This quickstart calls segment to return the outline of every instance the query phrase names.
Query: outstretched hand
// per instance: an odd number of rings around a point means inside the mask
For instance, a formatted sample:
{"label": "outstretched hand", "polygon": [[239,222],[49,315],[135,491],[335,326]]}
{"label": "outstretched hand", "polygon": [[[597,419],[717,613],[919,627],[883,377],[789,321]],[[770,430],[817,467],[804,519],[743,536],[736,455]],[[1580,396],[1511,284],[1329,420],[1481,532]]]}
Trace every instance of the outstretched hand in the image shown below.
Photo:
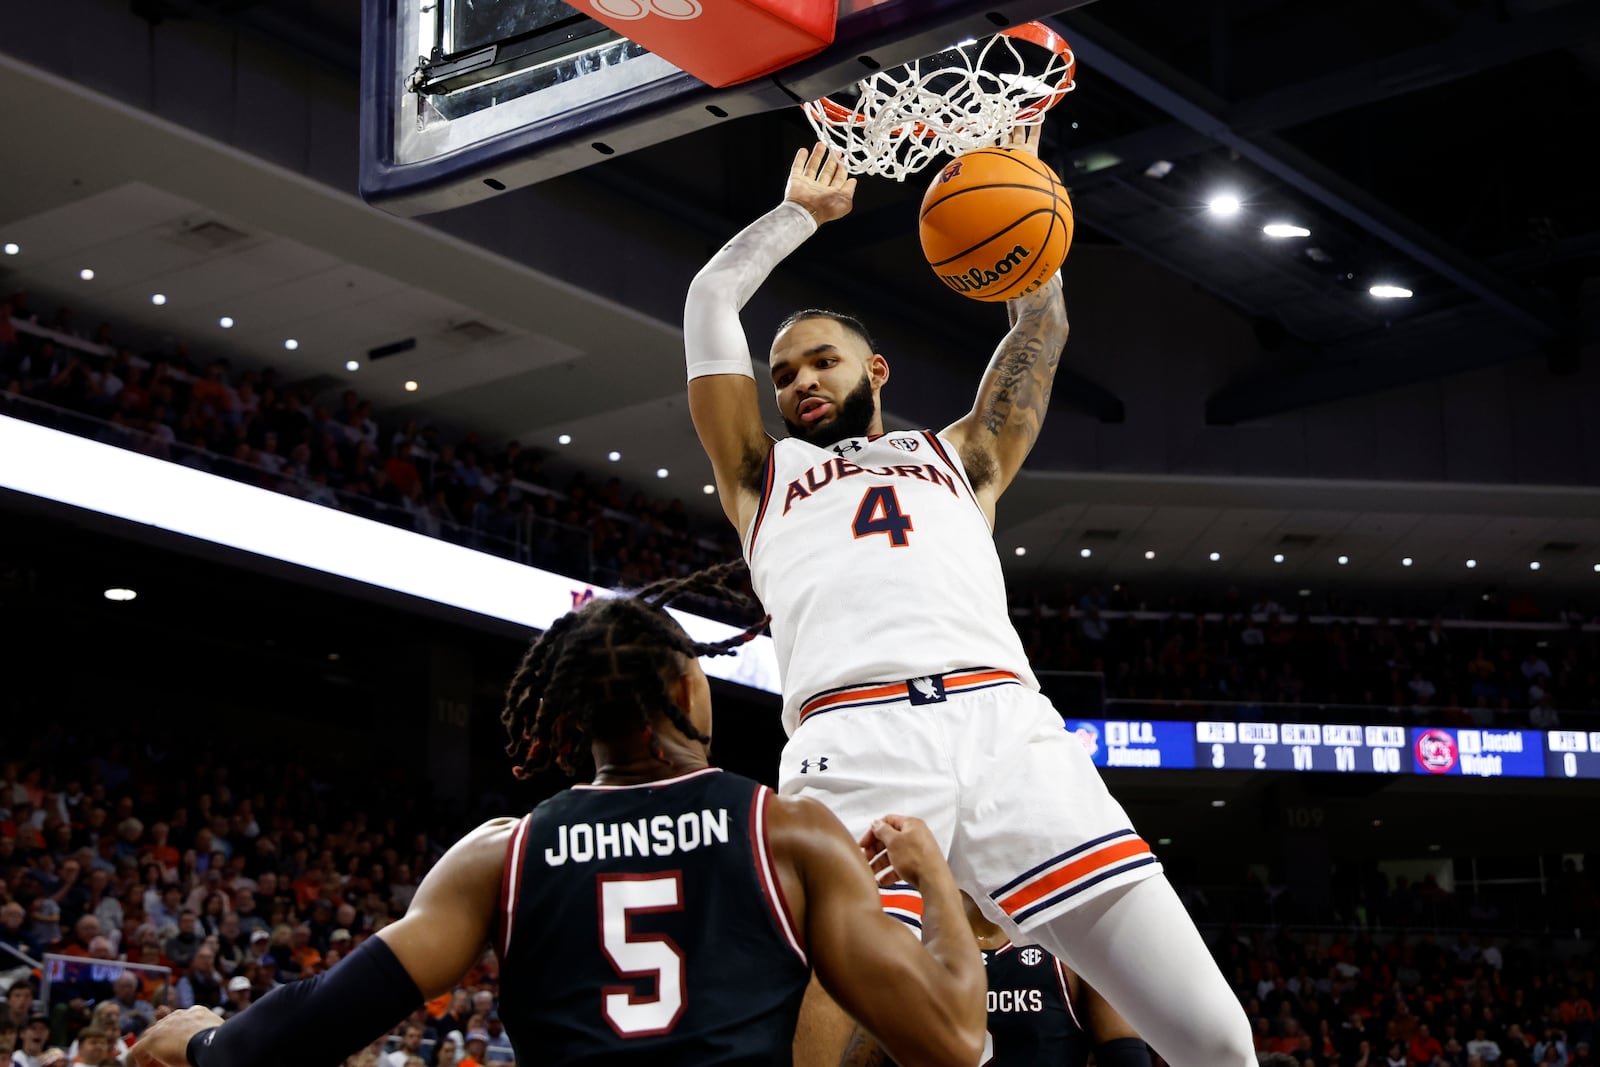
{"label": "outstretched hand", "polygon": [[808,151],[802,148],[796,152],[783,198],[798,204],[809,212],[819,224],[842,218],[851,211],[856,184],[856,178],[848,176],[842,157],[819,142]]}
{"label": "outstretched hand", "polygon": [[210,1009],[196,1005],[167,1015],[145,1030],[131,1049],[133,1061],[139,1067],[186,1067],[189,1062],[187,1053],[189,1040],[198,1032],[222,1025],[223,1019]]}

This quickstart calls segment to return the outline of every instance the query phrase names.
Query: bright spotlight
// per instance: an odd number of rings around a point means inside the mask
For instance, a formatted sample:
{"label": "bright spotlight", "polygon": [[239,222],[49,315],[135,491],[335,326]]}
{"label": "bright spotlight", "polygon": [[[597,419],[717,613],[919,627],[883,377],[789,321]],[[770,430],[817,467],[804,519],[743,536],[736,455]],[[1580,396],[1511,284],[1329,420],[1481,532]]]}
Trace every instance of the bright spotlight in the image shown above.
{"label": "bright spotlight", "polygon": [[1263,226],[1263,232],[1266,236],[1278,239],[1291,238],[1302,238],[1310,236],[1310,229],[1289,223],[1275,222]]}
{"label": "bright spotlight", "polygon": [[1220,217],[1231,217],[1240,213],[1243,204],[1235,194],[1220,194],[1211,198],[1206,205],[1211,213]]}
{"label": "bright spotlight", "polygon": [[151,303],[156,306],[164,306],[167,302],[167,297],[161,293],[156,293],[151,296]]}
{"label": "bright spotlight", "polygon": [[1378,284],[1370,287],[1369,292],[1371,296],[1381,299],[1398,299],[1409,298],[1413,296],[1413,291],[1407,288],[1390,284]]}
{"label": "bright spotlight", "polygon": [[349,372],[357,372],[360,368],[360,363],[356,360],[352,359],[345,362],[345,369]]}

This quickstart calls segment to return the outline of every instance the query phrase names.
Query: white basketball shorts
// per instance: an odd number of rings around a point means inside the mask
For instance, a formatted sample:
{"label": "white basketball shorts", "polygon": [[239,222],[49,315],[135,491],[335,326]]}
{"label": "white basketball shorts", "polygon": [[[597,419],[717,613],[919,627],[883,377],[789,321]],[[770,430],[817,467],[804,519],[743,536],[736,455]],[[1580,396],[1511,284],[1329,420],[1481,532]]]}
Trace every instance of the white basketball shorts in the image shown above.
{"label": "white basketball shorts", "polygon": [[1159,874],[1161,865],[1106,787],[1080,742],[1069,732],[1048,699],[1005,672],[976,668],[940,676],[842,689],[813,697],[781,757],[779,782],[782,795],[814,798],[834,812],[853,836],[860,837],[877,817],[892,813],[923,818],[943,848],[960,886],[1019,943],[1031,943],[1026,932],[1107,891]]}

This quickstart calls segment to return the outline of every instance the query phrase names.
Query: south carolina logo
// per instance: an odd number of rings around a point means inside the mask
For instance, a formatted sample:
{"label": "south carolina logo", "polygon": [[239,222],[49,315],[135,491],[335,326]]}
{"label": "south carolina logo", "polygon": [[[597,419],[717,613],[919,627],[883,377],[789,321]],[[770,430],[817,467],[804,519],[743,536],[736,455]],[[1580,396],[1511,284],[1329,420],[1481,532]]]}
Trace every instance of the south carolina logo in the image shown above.
{"label": "south carolina logo", "polygon": [[1434,774],[1445,774],[1457,764],[1458,752],[1456,742],[1450,734],[1443,730],[1433,729],[1423,732],[1417,739],[1415,746],[1415,753],[1418,763],[1428,772]]}
{"label": "south carolina logo", "polygon": [[1019,959],[1022,964],[1031,966],[1039,964],[1043,958],[1043,952],[1039,948],[1023,948],[1019,954]]}

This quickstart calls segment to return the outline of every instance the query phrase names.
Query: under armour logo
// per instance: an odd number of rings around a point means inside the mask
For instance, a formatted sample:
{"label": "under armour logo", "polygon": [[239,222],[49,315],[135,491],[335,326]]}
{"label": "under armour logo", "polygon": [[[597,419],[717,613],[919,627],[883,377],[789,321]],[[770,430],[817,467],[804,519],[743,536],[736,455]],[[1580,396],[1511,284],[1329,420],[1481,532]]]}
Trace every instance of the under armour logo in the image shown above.
{"label": "under armour logo", "polygon": [[828,768],[828,757],[824,756],[813,760],[808,758],[801,761],[801,774],[807,774],[813,766],[820,772],[825,772]]}
{"label": "under armour logo", "polygon": [[918,705],[942,702],[947,699],[942,676],[926,676],[907,680],[908,697],[911,704]]}
{"label": "under armour logo", "polygon": [[848,440],[840,444],[833,446],[832,450],[838,455],[841,456],[851,452],[858,452],[862,450],[862,446],[856,440]]}
{"label": "under armour logo", "polygon": [[1043,958],[1043,952],[1039,948],[1023,948],[1019,954],[1020,962],[1025,965],[1033,966],[1039,964]]}

